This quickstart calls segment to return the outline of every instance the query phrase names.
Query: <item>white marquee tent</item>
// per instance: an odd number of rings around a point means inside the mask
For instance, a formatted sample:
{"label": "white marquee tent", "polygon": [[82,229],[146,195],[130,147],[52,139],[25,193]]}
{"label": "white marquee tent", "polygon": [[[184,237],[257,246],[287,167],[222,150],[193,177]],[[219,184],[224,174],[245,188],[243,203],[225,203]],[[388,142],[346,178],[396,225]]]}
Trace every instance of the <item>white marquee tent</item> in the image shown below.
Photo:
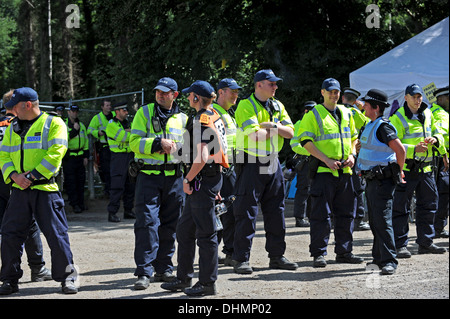
{"label": "white marquee tent", "polygon": [[[388,94],[390,104],[396,99],[403,106],[405,88],[410,84],[415,83],[424,88],[433,83],[438,88],[449,85],[449,17],[429,28],[355,71],[350,74],[350,86],[355,89],[361,92],[363,97],[371,88],[380,89]],[[429,104],[425,94],[424,101]]]}

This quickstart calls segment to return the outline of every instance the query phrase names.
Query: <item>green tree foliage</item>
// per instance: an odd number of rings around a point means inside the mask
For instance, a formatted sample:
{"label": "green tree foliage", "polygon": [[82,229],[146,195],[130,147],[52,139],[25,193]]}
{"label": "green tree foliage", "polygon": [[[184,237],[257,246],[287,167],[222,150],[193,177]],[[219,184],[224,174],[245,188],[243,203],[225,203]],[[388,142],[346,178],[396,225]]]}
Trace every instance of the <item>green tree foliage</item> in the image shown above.
{"label": "green tree foliage", "polygon": [[[54,68],[53,81],[53,100],[67,100],[67,57],[73,62],[72,81],[75,99],[146,89],[146,103],[153,99],[153,88],[159,77],[170,76],[177,80],[180,89],[188,86],[196,79],[208,80],[215,86],[222,77],[233,77],[244,87],[243,94],[251,93],[253,86],[253,75],[258,69],[271,68],[284,79],[276,96],[285,104],[293,120],[298,120],[302,103],[307,100],[321,101],[320,84],[326,77],[336,77],[343,85],[348,85],[349,73],[448,16],[448,2],[444,0],[421,1],[373,0],[226,0],[220,1],[200,0],[121,1],[117,0],[52,1],[52,39]],[[27,38],[26,29],[18,27],[23,21],[18,8],[27,4],[31,14],[36,64],[34,72],[37,80],[46,60],[39,58],[41,51],[38,31],[45,19],[38,19],[36,9],[46,4],[48,0],[0,0],[0,89],[4,92],[11,87],[27,85],[25,74],[34,66],[28,63],[22,49]],[[64,6],[68,4],[76,4],[80,11],[80,27],[63,33]],[[380,28],[366,28],[366,6],[376,4],[380,11]],[[35,87],[39,91],[41,85],[38,80]]]}

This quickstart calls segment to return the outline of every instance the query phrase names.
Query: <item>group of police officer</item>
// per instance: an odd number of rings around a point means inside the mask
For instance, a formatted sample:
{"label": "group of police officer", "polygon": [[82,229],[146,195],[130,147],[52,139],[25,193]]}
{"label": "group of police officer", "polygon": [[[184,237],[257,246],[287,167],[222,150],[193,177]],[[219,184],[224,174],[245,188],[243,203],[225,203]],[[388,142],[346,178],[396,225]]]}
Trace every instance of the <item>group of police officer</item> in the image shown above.
{"label": "group of police officer", "polygon": [[[0,153],[2,171],[6,182],[15,181],[12,195],[33,198],[32,193],[26,193],[27,188],[50,194],[54,190],[52,177],[59,167],[55,156],[48,157],[44,151],[58,153],[61,160],[66,150],[78,160],[69,167],[84,169],[87,149],[82,140],[89,134],[101,141],[100,169],[104,171],[110,156],[110,177],[103,177],[110,200],[108,207],[109,220],[115,222],[121,219],[116,215],[123,197],[125,218],[135,218],[135,290],[147,289],[152,275],[166,291],[181,291],[194,296],[216,294],[219,240],[223,239],[224,264],[230,266],[239,274],[251,274],[253,270],[249,263],[258,212],[262,211],[270,269],[296,270],[299,266],[285,257],[285,182],[278,156],[285,139],[290,139],[292,148],[296,155],[293,167],[298,173],[297,188],[304,198],[295,201],[298,223],[304,222],[307,208],[310,225],[310,251],[314,267],[325,267],[330,231],[334,227],[336,261],[343,263],[362,263],[364,259],[352,254],[355,217],[358,221],[357,207],[363,207],[361,185],[366,182],[366,194],[370,228],[374,234],[373,263],[380,267],[382,274],[394,274],[398,259],[412,256],[407,249],[409,208],[414,191],[416,196],[417,243],[420,253],[444,253],[446,249],[432,244],[435,236],[448,236],[444,230],[448,214],[448,114],[441,106],[448,108],[448,87],[435,91],[439,102],[430,109],[422,101],[423,93],[418,85],[408,85],[405,94],[405,104],[388,120],[382,116],[389,104],[385,93],[375,89],[369,91],[363,99],[363,110],[356,99],[360,93],[349,87],[342,92],[356,96],[345,105],[338,104],[341,92],[340,83],[331,77],[323,81],[321,92],[324,101],[321,105],[309,100],[305,105],[306,112],[294,126],[283,104],[275,98],[279,78],[268,68],[255,73],[254,92],[241,100],[233,114],[232,109],[242,88],[231,78],[220,80],[216,91],[207,81],[197,81],[183,91],[195,111],[193,116],[184,115],[176,102],[179,93],[176,81],[167,77],[160,79],[155,87],[155,102],[140,107],[130,125],[127,119],[126,103],[117,103],[112,114],[110,102],[104,101],[101,112],[92,119],[87,130],[76,118],[77,107],[70,108],[65,133],[47,142],[40,158],[23,166],[24,153],[36,148],[37,142],[49,137],[53,123],[60,121],[34,111],[44,124],[23,137],[13,129],[7,129]],[[8,206],[2,226],[2,248],[1,295],[18,291],[17,280],[21,277],[20,264],[21,246],[26,238],[34,216],[47,237],[60,226],[66,230],[55,237],[66,243],[64,254],[66,269],[62,272],[52,254],[52,278],[62,282],[64,293],[75,293],[73,270],[65,217],[43,220],[35,210],[30,216],[29,224],[20,229],[20,237]],[[23,87],[17,90],[10,105],[19,109],[38,99]],[[215,205],[231,196],[236,199],[222,217],[223,230],[219,231]],[[199,247],[199,282],[192,286],[195,241]],[[68,199],[76,212],[84,209],[83,197],[74,196]],[[176,239],[179,245],[177,275],[173,274],[173,259]],[[50,210],[57,216],[64,208],[54,207]],[[74,169],[64,167],[65,174],[74,173]],[[19,115],[13,123],[20,123],[22,119]],[[15,173],[28,180],[26,184]],[[73,194],[78,184],[73,181]]]}

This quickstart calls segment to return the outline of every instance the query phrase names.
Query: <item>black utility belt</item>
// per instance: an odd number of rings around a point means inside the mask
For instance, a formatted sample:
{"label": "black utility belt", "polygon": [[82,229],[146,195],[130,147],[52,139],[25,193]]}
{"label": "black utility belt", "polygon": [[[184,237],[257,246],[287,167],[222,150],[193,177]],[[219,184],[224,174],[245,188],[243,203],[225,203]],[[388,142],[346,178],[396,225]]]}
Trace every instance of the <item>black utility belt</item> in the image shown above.
{"label": "black utility belt", "polygon": [[371,180],[376,179],[380,180],[384,179],[388,179],[393,178],[396,183],[400,183],[401,182],[401,178],[400,167],[397,163],[390,163],[389,165],[385,166],[378,165],[369,170],[367,170],[361,171],[361,176],[367,180]]}
{"label": "black utility belt", "polygon": [[405,164],[406,164],[408,169],[411,171],[415,170],[416,171],[423,170],[424,168],[432,165],[432,162],[424,162],[411,159],[407,159],[406,161],[405,159]]}
{"label": "black utility belt", "polygon": [[[207,177],[213,177],[219,174],[221,174],[221,166],[220,164],[212,163],[210,164],[205,164],[205,165],[202,169],[197,175],[196,178]],[[192,166],[191,164],[186,164],[186,174],[189,172]]]}
{"label": "black utility belt", "polygon": [[369,170],[367,170],[361,171],[361,176],[366,179],[370,180],[375,179],[384,179],[391,178],[393,174],[392,173],[392,169],[388,166],[377,166]]}
{"label": "black utility belt", "polygon": [[40,180],[36,180],[32,181],[32,182],[31,186],[46,185],[56,183],[56,178],[54,176],[49,179]]}
{"label": "black utility belt", "polygon": [[205,164],[205,165],[199,174],[200,174],[203,176],[209,177],[213,177],[221,173],[221,165],[213,163],[214,164]]}
{"label": "black utility belt", "polygon": [[[246,153],[244,153],[244,158],[243,156],[244,162],[244,164],[257,164],[263,166],[268,166],[272,163],[273,159],[278,159],[278,155],[274,153],[270,155],[266,156],[258,157],[260,156],[253,156]],[[239,156],[238,159],[240,159]]]}
{"label": "black utility belt", "polygon": [[169,171],[176,170],[180,168],[180,164],[164,164],[158,165],[144,164],[141,168],[141,170],[152,170],[165,171]]}

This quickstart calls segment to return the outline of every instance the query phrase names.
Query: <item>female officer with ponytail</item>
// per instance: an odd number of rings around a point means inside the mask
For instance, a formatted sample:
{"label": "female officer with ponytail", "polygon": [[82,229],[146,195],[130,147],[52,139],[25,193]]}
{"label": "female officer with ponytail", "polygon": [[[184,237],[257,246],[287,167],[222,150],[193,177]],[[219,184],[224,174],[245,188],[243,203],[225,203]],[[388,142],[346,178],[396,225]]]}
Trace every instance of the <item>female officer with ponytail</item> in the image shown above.
{"label": "female officer with ponytail", "polygon": [[[218,245],[215,218],[215,202],[222,185],[222,177],[221,173],[222,167],[228,168],[227,151],[227,144],[224,124],[219,114],[214,110],[212,105],[216,95],[211,85],[204,81],[195,81],[189,88],[183,89],[183,93],[189,93],[188,99],[191,107],[197,111],[196,116],[188,121],[187,130],[184,139],[183,153],[188,155],[189,159],[185,161],[188,165],[183,183],[183,189],[187,196],[185,206],[177,227],[178,257],[177,278],[171,282],[162,284],[161,288],[172,291],[183,290],[188,295],[195,296],[212,295],[216,294],[215,283],[218,271]],[[199,281],[191,288],[191,284],[194,273],[195,240],[199,246]]]}

